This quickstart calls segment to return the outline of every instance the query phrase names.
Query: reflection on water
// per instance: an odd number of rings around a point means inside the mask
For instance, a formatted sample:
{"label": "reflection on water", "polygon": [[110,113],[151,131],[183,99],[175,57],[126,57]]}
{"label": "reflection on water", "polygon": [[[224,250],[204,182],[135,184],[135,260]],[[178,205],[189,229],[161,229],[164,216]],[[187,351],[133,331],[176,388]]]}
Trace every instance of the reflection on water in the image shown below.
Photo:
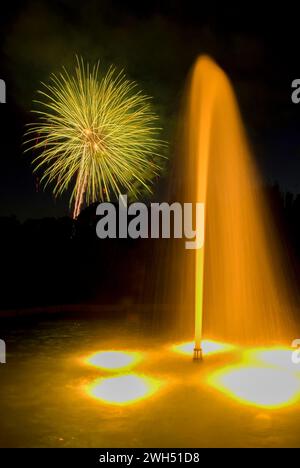
{"label": "reflection on water", "polygon": [[[136,326],[130,325],[130,329],[117,320],[105,321],[90,320],[82,321],[61,320],[49,322],[31,323],[27,327],[2,329],[1,335],[7,344],[7,364],[0,366],[0,407],[1,411],[0,430],[0,446],[35,447],[153,447],[274,446],[299,446],[300,416],[297,385],[300,378],[299,373],[280,364],[269,363],[269,350],[256,350],[257,355],[250,359],[249,354],[238,348],[226,349],[209,354],[202,364],[196,365],[186,355],[175,353],[171,343],[149,337],[149,331],[143,332]],[[292,405],[286,407],[262,409],[252,397],[251,407],[240,399],[249,400],[249,394],[245,392],[245,382],[248,377],[253,388],[265,387],[264,379],[268,380],[273,399],[277,395]],[[209,383],[209,378],[224,371],[224,384],[230,385],[243,377],[244,387],[230,389],[240,394],[227,393]],[[113,350],[126,355],[105,355],[111,366],[110,370],[88,364],[81,358],[93,356],[100,352]],[[244,365],[250,369],[260,369],[258,373],[242,371]],[[137,352],[140,358],[129,363],[128,356],[136,357]],[[225,374],[231,368],[231,377],[225,378]],[[117,368],[117,362],[125,365],[123,369]],[[282,381],[286,382],[286,387],[281,385]],[[127,356],[124,362],[121,357]]]}

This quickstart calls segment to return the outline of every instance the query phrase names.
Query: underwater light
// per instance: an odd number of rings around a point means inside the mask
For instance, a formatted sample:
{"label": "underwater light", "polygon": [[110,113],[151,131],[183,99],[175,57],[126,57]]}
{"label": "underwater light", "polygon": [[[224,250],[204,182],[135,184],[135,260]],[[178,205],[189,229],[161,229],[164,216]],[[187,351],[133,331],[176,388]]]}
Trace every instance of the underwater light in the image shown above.
{"label": "underwater light", "polygon": [[300,397],[300,379],[298,379],[291,373],[285,370],[268,367],[258,367],[243,365],[239,366],[227,367],[209,377],[209,383],[219,390],[242,403],[272,409],[283,407],[295,403]]}
{"label": "underwater light", "polygon": [[102,369],[107,370],[122,370],[126,368],[134,365],[139,362],[142,358],[142,354],[138,352],[116,351],[113,350],[109,351],[103,351],[97,352],[88,357],[85,361],[89,364]]}
{"label": "underwater light", "polygon": [[118,405],[124,405],[131,404],[148,397],[154,394],[160,386],[160,382],[152,378],[140,375],[132,374],[125,375],[109,378],[98,379],[94,383],[90,385],[87,391],[89,395],[104,402],[104,403]]}
{"label": "underwater light", "polygon": [[[203,356],[212,354],[225,352],[234,349],[234,346],[229,344],[219,342],[211,340],[203,340],[201,344],[202,352]],[[172,346],[172,350],[178,353],[193,356],[194,352],[195,343],[193,342],[187,342]]]}

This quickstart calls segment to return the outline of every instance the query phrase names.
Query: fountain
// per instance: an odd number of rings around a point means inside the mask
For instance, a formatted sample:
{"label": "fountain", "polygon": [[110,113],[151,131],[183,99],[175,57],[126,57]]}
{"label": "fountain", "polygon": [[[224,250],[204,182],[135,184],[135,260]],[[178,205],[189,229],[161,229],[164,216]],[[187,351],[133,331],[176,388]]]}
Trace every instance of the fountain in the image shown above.
{"label": "fountain", "polygon": [[283,259],[282,248],[269,212],[256,167],[253,160],[232,86],[224,71],[208,56],[201,56],[197,60],[192,70],[187,90],[186,100],[187,104],[182,120],[183,144],[174,162],[171,197],[182,202],[202,202],[205,207],[205,239],[203,248],[188,253],[178,241],[174,241],[165,259],[167,270],[165,274],[168,284],[164,284],[165,301],[172,304],[172,313],[176,318],[177,333],[186,330],[190,337],[195,329],[194,359],[202,359],[201,341],[203,336],[213,339],[246,345],[271,344],[287,342],[291,343],[295,333],[291,311],[290,299],[293,295]]}

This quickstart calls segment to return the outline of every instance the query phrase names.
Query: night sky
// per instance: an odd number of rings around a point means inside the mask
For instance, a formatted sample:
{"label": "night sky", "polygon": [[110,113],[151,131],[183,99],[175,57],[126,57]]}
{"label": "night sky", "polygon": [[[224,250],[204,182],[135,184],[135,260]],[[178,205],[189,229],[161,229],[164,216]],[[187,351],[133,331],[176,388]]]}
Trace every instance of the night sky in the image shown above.
{"label": "night sky", "polygon": [[[300,76],[299,41],[300,9],[287,2],[282,6],[267,3],[263,11],[262,3],[248,2],[235,3],[207,2],[171,1],[97,1],[77,2],[73,0],[57,1],[44,1],[4,2],[1,6],[0,29],[0,78],[5,80],[7,85],[7,104],[0,104],[1,129],[0,134],[1,167],[0,174],[0,216],[15,215],[20,219],[65,215],[69,212],[67,199],[54,200],[49,189],[45,192],[39,190],[31,170],[32,155],[22,155],[22,139],[25,124],[31,121],[30,108],[40,81],[47,81],[50,73],[59,71],[63,65],[72,68],[76,53],[91,62],[100,59],[104,71],[110,63],[124,69],[128,76],[137,81],[142,89],[153,96],[154,105],[161,118],[164,139],[169,141],[169,155],[171,159],[177,119],[187,74],[198,54],[208,53],[225,69],[234,84],[244,120],[257,161],[267,183],[278,182],[282,190],[300,193],[300,106],[291,102],[291,82]],[[166,183],[163,177],[160,184]]]}

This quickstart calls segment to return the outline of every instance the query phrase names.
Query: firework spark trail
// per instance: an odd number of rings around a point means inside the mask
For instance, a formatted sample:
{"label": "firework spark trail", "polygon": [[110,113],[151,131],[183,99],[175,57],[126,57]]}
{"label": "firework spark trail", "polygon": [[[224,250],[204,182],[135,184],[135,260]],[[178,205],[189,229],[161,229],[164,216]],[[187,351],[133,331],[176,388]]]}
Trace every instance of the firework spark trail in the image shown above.
{"label": "firework spark trail", "polygon": [[151,192],[152,179],[160,173],[163,143],[158,137],[160,129],[157,125],[158,118],[152,108],[149,97],[138,91],[136,83],[128,80],[122,71],[118,72],[112,66],[104,76],[100,75],[99,62],[92,68],[81,59],[77,59],[75,74],[71,76],[65,69],[58,75],[52,74],[50,84],[43,84],[44,90],[38,92],[42,99],[35,101],[42,109],[33,111],[39,118],[38,123],[30,124],[26,136],[27,151],[34,149],[39,150],[39,155],[34,159],[35,171],[43,170],[41,181],[45,185],[54,184],[53,192],[56,197],[73,186],[70,199],[70,205],[74,202],[73,217],[77,217],[84,202],[91,203],[103,199],[105,195],[109,201],[113,195],[118,196],[123,189],[135,197],[144,190]]}
{"label": "firework spark trail", "polygon": [[87,173],[85,173],[84,176],[82,183],[81,182],[82,174],[80,174],[80,183],[78,184],[80,188],[77,197],[76,195],[75,205],[73,213],[73,217],[75,220],[78,216],[79,215],[81,206],[82,206],[84,193],[85,193],[87,181]]}

